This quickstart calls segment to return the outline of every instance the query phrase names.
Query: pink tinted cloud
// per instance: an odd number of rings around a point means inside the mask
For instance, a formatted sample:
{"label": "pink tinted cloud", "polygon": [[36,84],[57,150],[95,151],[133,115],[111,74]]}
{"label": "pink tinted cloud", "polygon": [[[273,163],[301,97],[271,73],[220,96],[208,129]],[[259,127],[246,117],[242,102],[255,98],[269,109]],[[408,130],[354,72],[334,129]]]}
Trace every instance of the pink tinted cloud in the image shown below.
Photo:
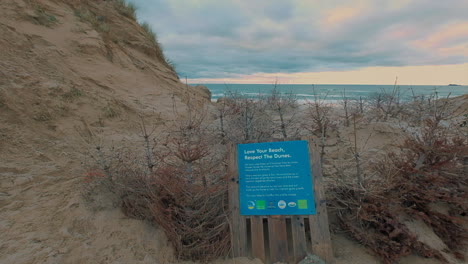
{"label": "pink tinted cloud", "polygon": [[440,48],[439,51],[441,55],[446,56],[458,56],[462,55],[466,57],[468,57],[468,43],[464,43],[464,44],[457,45],[445,48]]}
{"label": "pink tinted cloud", "polygon": [[324,22],[328,25],[334,26],[335,25],[340,24],[354,17],[359,13],[359,9],[358,8],[348,7],[340,7],[333,9],[328,13],[324,19]]}
{"label": "pink tinted cloud", "polygon": [[321,23],[325,28],[341,26],[354,19],[367,10],[368,7],[362,1],[354,5],[344,6],[339,6],[328,10],[324,12],[323,17]]}
{"label": "pink tinted cloud", "polygon": [[454,40],[461,38],[468,38],[468,22],[464,22],[460,23],[452,24],[446,26],[437,32],[431,35],[424,39],[413,42],[416,47],[427,49],[434,49],[440,48],[446,44]]}
{"label": "pink tinted cloud", "polygon": [[414,28],[410,27],[406,27],[406,28],[401,27],[396,29],[395,29],[388,32],[385,34],[389,37],[388,38],[393,40],[398,39],[404,39],[409,37],[415,34],[417,30]]}

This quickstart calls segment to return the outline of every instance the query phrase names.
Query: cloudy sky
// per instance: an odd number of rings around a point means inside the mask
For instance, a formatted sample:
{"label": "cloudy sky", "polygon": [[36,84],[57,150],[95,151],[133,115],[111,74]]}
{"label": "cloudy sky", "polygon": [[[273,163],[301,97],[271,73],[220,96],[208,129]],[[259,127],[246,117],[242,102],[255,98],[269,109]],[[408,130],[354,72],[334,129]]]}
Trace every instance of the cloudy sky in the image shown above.
{"label": "cloudy sky", "polygon": [[280,83],[333,84],[392,84],[397,76],[400,84],[435,84],[460,83],[468,85],[468,0],[349,0],[345,1],[329,0],[131,0],[137,7],[138,20],[148,22],[157,34],[167,57],[174,62],[181,78],[187,77],[191,83],[273,83],[277,78]]}

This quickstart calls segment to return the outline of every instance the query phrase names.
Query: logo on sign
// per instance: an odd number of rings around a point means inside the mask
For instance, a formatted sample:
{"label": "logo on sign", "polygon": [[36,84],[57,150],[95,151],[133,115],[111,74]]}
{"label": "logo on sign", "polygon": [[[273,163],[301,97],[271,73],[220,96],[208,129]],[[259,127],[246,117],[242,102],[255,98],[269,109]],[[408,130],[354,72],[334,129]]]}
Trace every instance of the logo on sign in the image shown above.
{"label": "logo on sign", "polygon": [[308,207],[307,200],[298,200],[298,208],[301,209],[308,209]]}
{"label": "logo on sign", "polygon": [[247,205],[248,209],[252,210],[253,209],[255,208],[255,202],[253,201],[248,201]]}
{"label": "logo on sign", "polygon": [[268,203],[268,207],[266,208],[271,209],[275,209],[276,208],[276,204],[275,206],[276,202],[274,201],[269,201]]}
{"label": "logo on sign", "polygon": [[290,207],[296,207],[297,204],[294,202],[289,202],[288,205]]}
{"label": "logo on sign", "polygon": [[286,202],[284,200],[280,200],[278,203],[278,207],[281,209],[287,208],[286,207]]}
{"label": "logo on sign", "polygon": [[257,200],[256,203],[256,209],[261,210],[265,210],[266,208],[266,201],[264,200]]}

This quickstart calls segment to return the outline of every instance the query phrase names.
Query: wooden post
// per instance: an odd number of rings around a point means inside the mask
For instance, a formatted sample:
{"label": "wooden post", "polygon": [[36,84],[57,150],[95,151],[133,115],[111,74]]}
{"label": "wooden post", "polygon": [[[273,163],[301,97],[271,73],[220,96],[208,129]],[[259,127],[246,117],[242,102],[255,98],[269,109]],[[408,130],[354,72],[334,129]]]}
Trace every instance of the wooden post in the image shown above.
{"label": "wooden post", "polygon": [[332,249],[331,238],[328,221],[328,217],[326,205],[326,200],[321,167],[320,155],[314,150],[318,149],[317,145],[313,142],[309,141],[309,154],[311,158],[311,166],[313,178],[313,185],[315,197],[316,209],[316,215],[311,215],[309,219],[311,234],[312,252],[324,260],[327,264],[331,264],[335,262]]}
{"label": "wooden post", "polygon": [[240,215],[239,204],[238,178],[237,163],[237,146],[233,144],[230,144],[229,149],[228,156],[228,163],[229,161],[227,177],[228,175],[228,183],[230,220],[231,236],[231,247],[232,257],[238,257],[247,255],[247,234],[246,221],[245,217]]}
{"label": "wooden post", "polygon": [[305,232],[304,217],[302,216],[291,216],[292,237],[293,249],[293,260],[296,264],[297,263],[306,257],[308,251],[307,248],[306,236]]}
{"label": "wooden post", "polygon": [[259,258],[261,261],[265,263],[266,259],[265,248],[265,241],[263,223],[263,217],[259,216],[253,216],[250,218],[251,222],[251,232],[252,250],[252,254],[254,258]]}
{"label": "wooden post", "polygon": [[269,241],[270,255],[270,263],[283,262],[287,262],[289,258],[286,220],[283,216],[269,216],[268,219]]}

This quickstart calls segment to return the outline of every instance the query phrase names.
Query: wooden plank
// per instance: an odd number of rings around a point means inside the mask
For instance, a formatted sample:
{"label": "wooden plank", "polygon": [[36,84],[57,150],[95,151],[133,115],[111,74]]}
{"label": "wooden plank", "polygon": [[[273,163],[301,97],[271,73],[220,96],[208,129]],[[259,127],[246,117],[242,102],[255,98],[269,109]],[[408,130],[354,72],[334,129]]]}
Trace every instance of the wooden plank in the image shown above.
{"label": "wooden plank", "polygon": [[270,263],[283,262],[287,262],[289,257],[287,238],[286,219],[282,216],[269,216],[268,219],[269,246],[270,250]]}
{"label": "wooden plank", "polygon": [[[242,216],[239,216],[239,235],[238,233],[239,239],[239,252],[240,256],[247,257],[249,256],[249,251],[250,251],[247,247],[247,234],[246,217]],[[239,209],[237,209],[237,210],[239,214]]]}
{"label": "wooden plank", "polygon": [[304,259],[307,254],[308,250],[307,249],[307,244],[305,231],[304,218],[303,216],[292,216],[291,221],[292,238],[293,248],[293,259],[294,263],[297,263],[303,259]]}
{"label": "wooden plank", "polygon": [[228,179],[229,203],[230,218],[231,238],[231,253],[233,257],[247,256],[247,234],[246,221],[245,217],[240,215],[239,204],[239,195],[237,161],[237,145],[230,143],[228,151],[228,171],[227,175]]}
{"label": "wooden plank", "polygon": [[265,250],[265,242],[263,222],[263,217],[259,216],[252,216],[251,219],[251,232],[252,250],[252,254],[254,258],[259,258],[264,264],[266,259]]}
{"label": "wooden plank", "polygon": [[309,219],[311,234],[312,252],[323,259],[327,264],[335,263],[334,259],[331,241],[326,203],[325,191],[324,189],[320,158],[317,145],[311,141],[309,141],[309,151],[311,159],[311,163],[313,179],[313,186],[315,197],[316,211],[316,215],[311,215]]}

